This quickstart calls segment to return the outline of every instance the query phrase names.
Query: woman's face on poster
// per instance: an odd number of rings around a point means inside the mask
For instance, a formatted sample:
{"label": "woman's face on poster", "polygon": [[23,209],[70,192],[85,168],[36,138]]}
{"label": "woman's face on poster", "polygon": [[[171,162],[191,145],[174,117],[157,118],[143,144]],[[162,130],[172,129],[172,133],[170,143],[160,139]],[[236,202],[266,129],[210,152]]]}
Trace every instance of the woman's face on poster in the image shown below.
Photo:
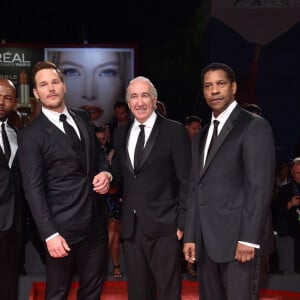
{"label": "woman's face on poster", "polygon": [[123,70],[120,64],[120,53],[116,52],[96,49],[89,49],[86,51],[80,51],[60,52],[59,61],[57,64],[64,76],[67,89],[66,98],[66,102],[69,107],[78,108],[83,108],[89,111],[93,121],[98,126],[104,125],[113,118],[113,106],[117,101],[122,100],[126,83],[122,82],[124,77],[122,72],[129,72],[129,70]]}

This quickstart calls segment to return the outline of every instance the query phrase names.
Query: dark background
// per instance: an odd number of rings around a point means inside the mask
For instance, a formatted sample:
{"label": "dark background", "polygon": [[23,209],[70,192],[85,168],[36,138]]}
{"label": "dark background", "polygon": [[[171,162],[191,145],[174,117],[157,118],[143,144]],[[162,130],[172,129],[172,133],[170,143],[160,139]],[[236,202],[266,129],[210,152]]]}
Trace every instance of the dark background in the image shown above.
{"label": "dark background", "polygon": [[[236,72],[238,84],[237,100],[242,104],[246,102],[256,103],[262,107],[264,116],[270,121],[274,131],[278,160],[286,160],[296,155],[294,148],[300,138],[299,122],[300,106],[299,86],[300,82],[300,26],[299,22],[283,34],[268,44],[263,46],[250,43],[222,22],[210,16],[210,0],[190,0],[177,2],[168,0],[162,1],[95,1],[87,0],[78,4],[73,1],[57,1],[53,2],[31,1],[18,2],[14,0],[8,1],[2,4],[0,35],[2,42],[11,43],[42,44],[119,44],[135,44],[137,49],[137,62],[136,75],[143,75],[150,78],[158,90],[159,99],[166,104],[169,117],[181,121],[189,114],[198,114],[205,123],[209,120],[210,114],[202,96],[200,82],[200,73],[203,66],[214,61],[224,62],[232,66]],[[263,28],[254,28],[254,30],[263,30]]]}

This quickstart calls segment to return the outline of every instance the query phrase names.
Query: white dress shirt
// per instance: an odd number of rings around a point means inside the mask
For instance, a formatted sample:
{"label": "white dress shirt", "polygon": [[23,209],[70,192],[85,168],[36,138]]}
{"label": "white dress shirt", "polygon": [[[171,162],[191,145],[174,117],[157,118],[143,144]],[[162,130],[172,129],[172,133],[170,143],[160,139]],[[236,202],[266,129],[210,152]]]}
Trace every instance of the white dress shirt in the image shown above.
{"label": "white dress shirt", "polygon": [[42,111],[47,118],[57,127],[63,132],[65,133],[64,129],[63,124],[59,119],[61,114],[65,114],[67,122],[73,127],[77,134],[80,139],[81,139],[80,135],[79,130],[75,122],[68,111],[66,107],[65,107],[63,112],[61,113],[56,112],[52,110],[50,110],[44,107],[42,107]]}
{"label": "white dress shirt", "polygon": [[205,145],[204,154],[204,161],[203,159],[204,164],[205,164],[208,148],[212,137],[214,126],[214,120],[215,120],[219,121],[218,128],[218,134],[219,134],[228,118],[236,106],[238,102],[234,101],[216,118],[215,118],[213,114],[212,114],[210,126],[208,132],[206,141]]}
{"label": "white dress shirt", "polygon": [[140,130],[139,124],[140,125],[141,124],[145,125],[145,146],[151,133],[153,127],[156,120],[157,116],[155,112],[153,112],[150,116],[144,123],[139,123],[135,118],[130,132],[128,143],[128,148],[129,156],[133,167],[134,165],[134,154],[135,148]]}
{"label": "white dress shirt", "polygon": [[[3,122],[2,121],[0,125],[5,124],[5,127],[9,142],[11,150],[11,155],[8,163],[10,168],[11,166],[13,161],[18,147],[17,142],[17,135],[14,129],[8,125],[7,120]],[[4,147],[1,133],[0,136],[0,144],[3,151],[4,153]]]}

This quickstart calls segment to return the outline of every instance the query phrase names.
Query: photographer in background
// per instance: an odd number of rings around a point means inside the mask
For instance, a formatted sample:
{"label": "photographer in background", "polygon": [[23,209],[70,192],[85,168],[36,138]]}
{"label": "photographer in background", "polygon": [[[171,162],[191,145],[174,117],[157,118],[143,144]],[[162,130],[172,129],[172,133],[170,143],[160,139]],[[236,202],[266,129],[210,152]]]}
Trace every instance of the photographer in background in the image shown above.
{"label": "photographer in background", "polygon": [[278,217],[282,220],[286,219],[289,226],[290,235],[294,238],[294,264],[295,272],[300,273],[300,256],[295,254],[300,253],[300,202],[299,198],[300,192],[300,157],[296,157],[292,162],[291,169],[291,180],[287,184],[283,185],[279,192],[274,204],[274,209]]}

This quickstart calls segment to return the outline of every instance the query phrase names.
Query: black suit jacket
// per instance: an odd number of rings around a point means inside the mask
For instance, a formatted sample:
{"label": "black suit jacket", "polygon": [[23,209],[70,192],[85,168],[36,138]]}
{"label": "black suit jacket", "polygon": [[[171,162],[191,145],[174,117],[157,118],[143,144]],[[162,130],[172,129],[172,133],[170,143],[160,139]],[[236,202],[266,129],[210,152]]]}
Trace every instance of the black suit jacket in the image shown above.
{"label": "black suit jacket", "polygon": [[185,228],[185,242],[195,242],[198,252],[202,239],[210,256],[214,261],[219,263],[233,261],[238,240],[260,245],[259,254],[264,255],[269,254],[273,248],[273,235],[271,213],[271,200],[274,183],[275,153],[272,130],[268,122],[263,118],[247,112],[237,105],[224,125],[203,167],[203,160],[204,150],[209,124],[203,127],[194,138],[192,145],[192,165],[191,188],[187,216],[187,224]]}
{"label": "black suit jacket", "polygon": [[[11,168],[9,166],[1,147],[0,148],[0,233],[8,230],[14,225],[19,233],[21,229],[21,220],[20,209],[23,198],[21,179],[19,170],[19,166],[17,158],[17,152],[14,158]],[[7,124],[11,127],[17,131],[14,127],[9,124]]]}
{"label": "black suit jacket", "polygon": [[122,237],[125,239],[132,237],[134,222],[134,211],[135,209],[138,221],[145,234],[151,237],[157,237],[174,233],[175,235],[177,228],[184,229],[187,196],[189,183],[191,156],[190,141],[185,128],[181,123],[164,118],[158,115],[155,123],[145,147],[141,163],[139,169],[135,172],[130,160],[127,147],[129,135],[132,124],[120,127],[115,132],[114,146],[115,152],[115,158],[113,161],[113,167],[120,166],[123,182],[122,232]]}
{"label": "black suit jacket", "polygon": [[64,133],[48,120],[43,113],[21,131],[19,137],[19,147],[20,163],[26,196],[28,200],[33,217],[43,240],[58,231],[69,243],[74,243],[85,237],[92,224],[99,228],[106,226],[105,207],[105,200],[93,191],[92,182],[93,178],[98,172],[109,169],[109,164],[106,156],[98,143],[93,126],[86,111],[73,109],[69,111],[80,130],[84,145],[77,153],[73,150]]}

